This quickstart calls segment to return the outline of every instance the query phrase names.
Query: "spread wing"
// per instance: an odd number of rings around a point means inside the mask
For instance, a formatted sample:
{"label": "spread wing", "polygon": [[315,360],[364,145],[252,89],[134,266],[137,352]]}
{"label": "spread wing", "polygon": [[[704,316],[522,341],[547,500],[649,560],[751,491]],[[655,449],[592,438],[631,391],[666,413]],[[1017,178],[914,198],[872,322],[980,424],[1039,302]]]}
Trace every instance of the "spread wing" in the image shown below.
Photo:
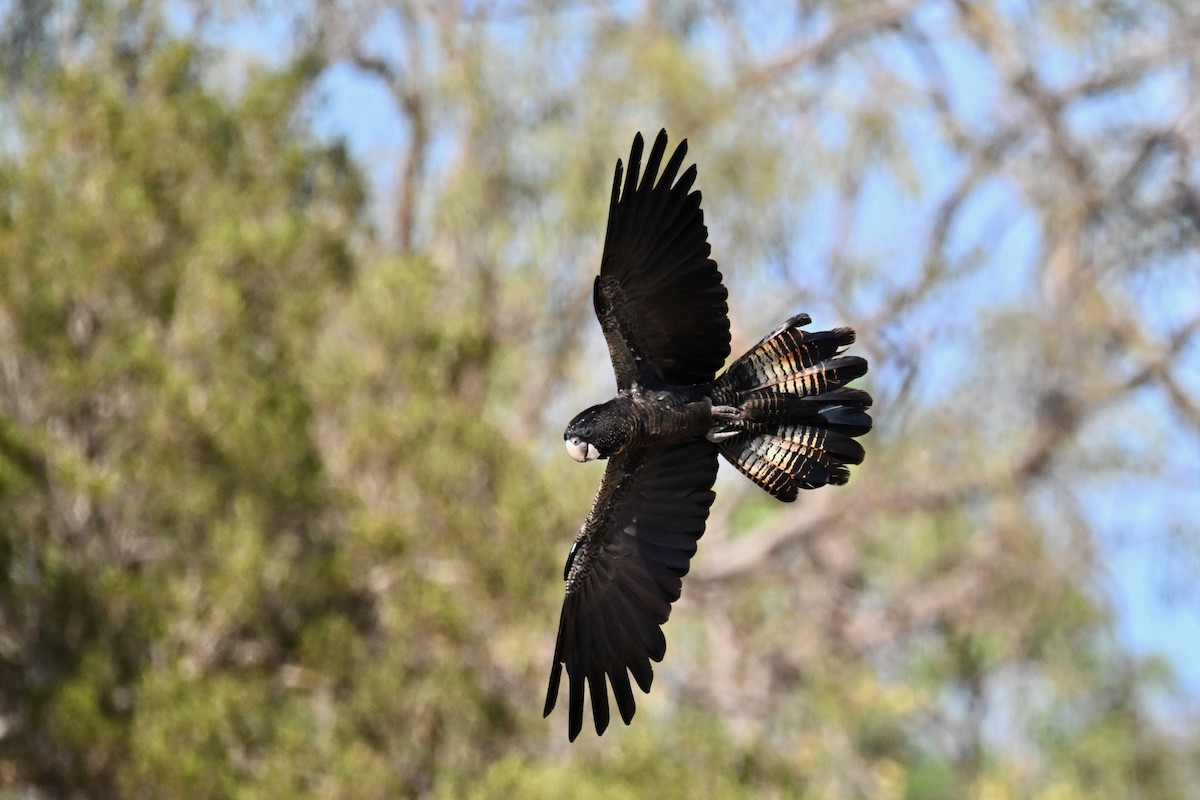
{"label": "spread wing", "polygon": [[596,733],[604,732],[610,720],[606,679],[624,723],[629,724],[636,710],[629,673],[644,693],[649,691],[654,673],[650,661],[662,661],[666,642],[660,627],[667,620],[701,535],[715,494],[711,490],[717,471],[717,449],[706,440],[696,440],[656,450],[642,450],[610,459],[597,497],[566,563],[567,584],[544,713],[548,716],[555,705],[564,666],[569,680],[569,737],[573,741],[582,728],[585,678],[589,688]]}
{"label": "spread wing", "polygon": [[640,133],[635,138],[623,184],[620,160],[615,171],[601,269],[594,286],[594,306],[607,342],[619,390],[627,390],[633,382],[687,385],[711,381],[730,353],[727,293],[708,244],[699,191],[691,191],[697,175],[694,164],[675,180],[687,151],[687,141],[681,142],[659,176],[659,169],[668,143],[665,131],[660,132],[652,148],[639,184],[643,143]]}

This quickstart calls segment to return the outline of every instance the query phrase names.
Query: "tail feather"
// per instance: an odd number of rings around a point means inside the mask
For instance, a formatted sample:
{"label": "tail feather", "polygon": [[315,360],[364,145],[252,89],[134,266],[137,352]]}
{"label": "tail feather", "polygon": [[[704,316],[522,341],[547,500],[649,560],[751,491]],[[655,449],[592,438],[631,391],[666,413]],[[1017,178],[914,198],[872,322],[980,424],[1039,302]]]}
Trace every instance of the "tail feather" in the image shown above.
{"label": "tail feather", "polygon": [[738,469],[777,498],[789,502],[797,498],[799,490],[817,488],[826,484],[843,485],[850,479],[847,464],[861,464],[865,454],[861,445],[852,438],[838,433],[810,426],[782,426],[773,431],[735,437],[722,445],[721,450]]}
{"label": "tail feather", "polygon": [[769,391],[758,391],[744,394],[744,398],[738,407],[745,421],[767,425],[790,424],[813,424],[851,436],[860,436],[872,428],[872,418],[864,411],[873,404],[870,395],[861,390],[844,387],[810,397],[806,397]]}
{"label": "tail feather", "polygon": [[714,387],[714,403],[726,410],[715,432],[722,454],[753,481],[782,501],[796,500],[799,490],[846,483],[849,477],[848,465],[862,463],[864,448],[854,438],[871,430],[871,396],[864,391],[843,385],[867,373],[867,363],[862,357],[841,355],[844,349],[855,341],[854,331],[848,328],[808,333],[798,329],[810,321],[807,315],[798,315],[773,332],[731,365]]}
{"label": "tail feather", "polygon": [[831,390],[865,374],[867,367],[865,360],[856,356],[838,357],[839,353],[855,341],[855,332],[849,328],[836,328],[830,331],[806,332],[797,327],[810,321],[807,315],[797,315],[752,348],[732,365],[721,379],[742,391],[769,389],[784,393],[810,396]]}

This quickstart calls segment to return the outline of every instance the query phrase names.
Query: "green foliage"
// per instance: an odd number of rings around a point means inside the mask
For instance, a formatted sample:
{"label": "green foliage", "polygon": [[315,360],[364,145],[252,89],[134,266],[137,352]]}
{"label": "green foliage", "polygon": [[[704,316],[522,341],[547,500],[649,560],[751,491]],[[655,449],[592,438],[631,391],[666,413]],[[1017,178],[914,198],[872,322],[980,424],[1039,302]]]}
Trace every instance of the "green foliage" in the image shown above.
{"label": "green foliage", "polygon": [[[309,430],[314,412],[300,382],[327,296],[346,287],[351,267],[345,240],[363,195],[342,160],[304,141],[295,129],[289,104],[265,103],[251,90],[236,104],[215,97],[194,79],[196,55],[182,42],[165,42],[134,65],[65,69],[53,77],[48,95],[21,101],[16,131],[22,158],[4,161],[0,254],[13,268],[3,274],[5,348],[25,378],[5,396],[5,426],[16,431],[39,488],[16,496],[17,511],[5,524],[4,607],[12,609],[3,704],[20,729],[9,739],[28,779],[50,786],[135,787],[148,769],[157,788],[194,796],[224,796],[240,775],[210,762],[240,737],[262,739],[273,669],[286,662],[307,627],[358,605],[358,594],[332,549],[338,503]],[[273,94],[289,87],[276,77]]]}
{"label": "green foliage", "polygon": [[[341,148],[315,144],[295,122],[306,72],[261,75],[234,99],[215,94],[195,78],[202,58],[183,42],[164,40],[128,64],[61,70],[43,97],[22,101],[16,129],[21,154],[0,164],[0,254],[9,265],[0,284],[6,351],[24,378],[4,398],[3,655],[6,775],[50,789],[161,796],[218,797],[344,792],[357,797],[423,791],[442,773],[478,763],[480,752],[465,743],[512,732],[519,714],[506,690],[515,677],[489,666],[489,635],[501,620],[517,621],[530,610],[514,599],[542,591],[555,505],[543,483],[515,465],[510,443],[459,393],[470,371],[487,368],[486,342],[430,307],[431,265],[383,260],[360,267],[351,251],[364,193]],[[464,585],[510,602],[476,609]],[[480,558],[491,549],[524,551],[532,560]]]}

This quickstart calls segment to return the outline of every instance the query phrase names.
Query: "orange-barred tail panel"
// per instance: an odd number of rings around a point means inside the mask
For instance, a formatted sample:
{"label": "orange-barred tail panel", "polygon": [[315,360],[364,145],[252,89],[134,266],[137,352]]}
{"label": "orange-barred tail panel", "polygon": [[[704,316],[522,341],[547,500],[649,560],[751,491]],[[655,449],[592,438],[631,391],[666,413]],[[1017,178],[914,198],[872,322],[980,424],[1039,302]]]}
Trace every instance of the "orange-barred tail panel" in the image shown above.
{"label": "orange-barred tail panel", "polygon": [[811,321],[803,313],[789,320],[740,357],[715,384],[713,405],[733,410],[720,415],[721,423],[714,433],[722,454],[744,474],[775,497],[785,501],[796,500],[799,490],[847,482],[849,475],[847,465],[862,463],[864,448],[853,439],[869,431],[873,422],[865,410],[873,403],[867,392],[843,386],[867,372],[867,363],[862,357],[841,355],[856,337],[849,327],[811,333],[799,329]]}

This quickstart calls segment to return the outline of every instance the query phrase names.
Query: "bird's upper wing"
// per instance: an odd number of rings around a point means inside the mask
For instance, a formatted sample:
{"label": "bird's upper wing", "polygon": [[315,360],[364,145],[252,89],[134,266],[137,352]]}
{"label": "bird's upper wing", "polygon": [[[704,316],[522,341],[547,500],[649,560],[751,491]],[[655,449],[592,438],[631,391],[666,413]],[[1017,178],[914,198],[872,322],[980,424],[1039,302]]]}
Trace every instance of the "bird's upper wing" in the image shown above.
{"label": "bird's upper wing", "polygon": [[730,351],[727,293],[715,262],[711,258],[699,191],[691,191],[697,175],[693,164],[675,181],[688,148],[682,141],[659,176],[667,141],[665,130],[660,132],[652,148],[643,173],[641,167],[643,141],[640,133],[635,137],[623,183],[620,160],[615,171],[600,274],[594,284],[594,307],[606,339],[620,391],[629,388],[633,382],[649,383],[656,380],[680,386],[711,381]]}
{"label": "bird's upper wing", "polygon": [[667,620],[701,535],[715,494],[711,490],[717,471],[717,448],[703,438],[654,450],[639,450],[610,459],[598,495],[569,556],[566,569],[567,592],[562,611],[544,713],[548,715],[555,706],[564,665],[569,679],[569,737],[574,740],[582,728],[585,677],[589,686],[595,727],[599,734],[605,730],[610,719],[606,678],[624,722],[628,724],[636,710],[629,672],[643,692],[648,692],[653,676],[651,661],[662,661],[666,642],[660,627]]}

